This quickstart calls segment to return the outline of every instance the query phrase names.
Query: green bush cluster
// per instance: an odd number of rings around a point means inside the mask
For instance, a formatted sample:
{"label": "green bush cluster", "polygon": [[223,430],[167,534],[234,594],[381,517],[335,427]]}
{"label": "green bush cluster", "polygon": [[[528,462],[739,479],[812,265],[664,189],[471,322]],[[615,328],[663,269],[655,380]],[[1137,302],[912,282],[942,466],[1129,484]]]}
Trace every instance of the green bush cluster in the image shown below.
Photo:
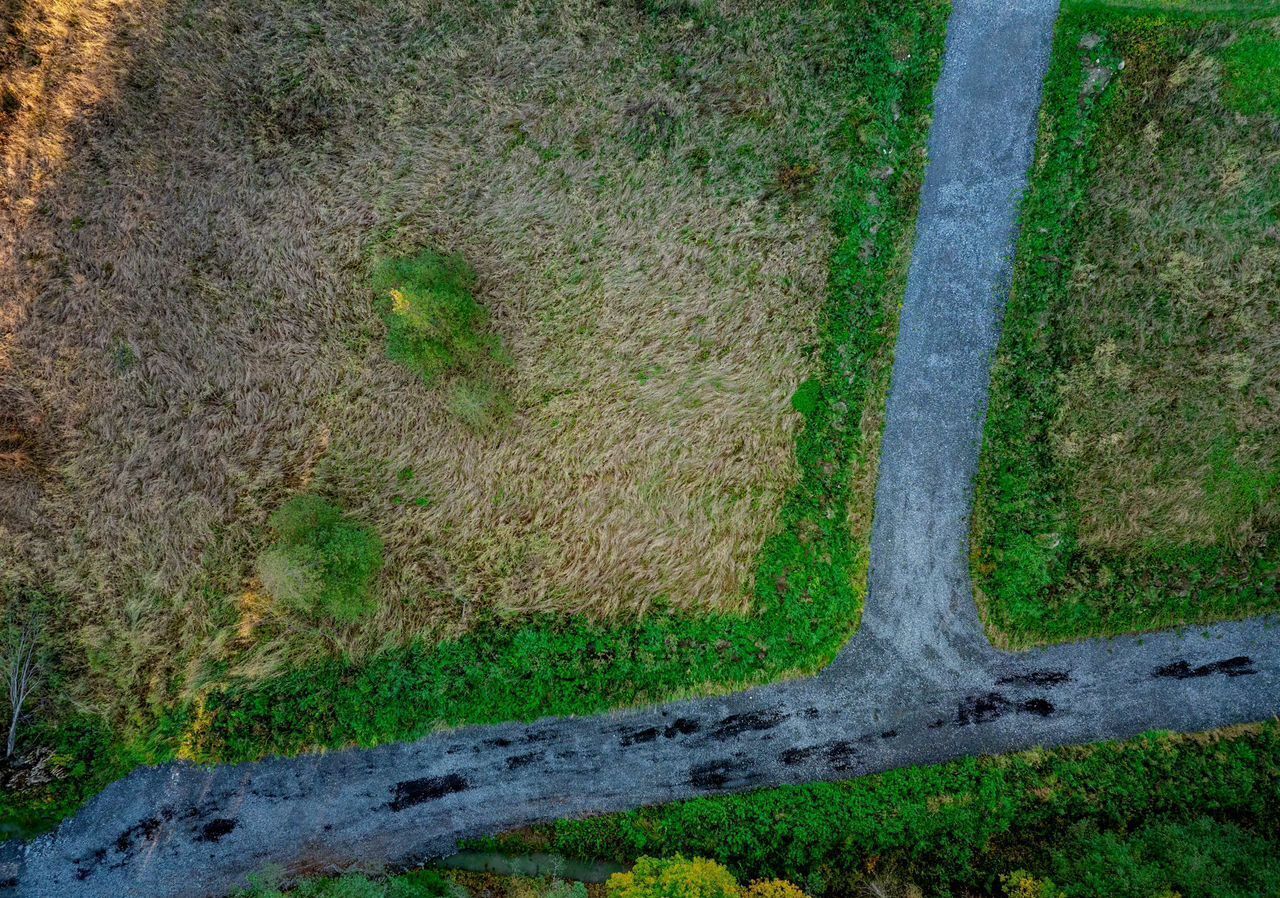
{"label": "green bush cluster", "polygon": [[257,572],[265,590],[285,607],[308,618],[351,622],[372,611],[375,606],[371,586],[383,562],[383,542],[371,528],[347,518],[339,508],[319,496],[303,495],[290,499],[272,515],[269,524],[277,540],[257,558]]}
{"label": "green bush cluster", "polygon": [[488,329],[487,313],[474,297],[475,273],[464,260],[427,249],[412,257],[385,260],[374,270],[373,285],[384,306],[387,328],[387,355],[419,374],[430,385],[447,379],[448,407],[458,418],[475,430],[490,429],[511,412],[509,400],[493,381],[494,369],[509,362],[499,337]]}

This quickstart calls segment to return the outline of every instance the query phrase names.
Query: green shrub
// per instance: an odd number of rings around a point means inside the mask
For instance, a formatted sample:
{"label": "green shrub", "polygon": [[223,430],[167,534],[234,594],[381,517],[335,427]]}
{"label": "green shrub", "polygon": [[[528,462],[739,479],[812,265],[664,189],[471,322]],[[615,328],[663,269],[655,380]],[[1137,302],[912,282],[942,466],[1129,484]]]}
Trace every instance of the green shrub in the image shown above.
{"label": "green shrub", "polygon": [[1061,884],[1058,891],[1043,893],[1071,898],[1146,898],[1177,895],[1181,898],[1247,898],[1264,895],[1280,895],[1280,863],[1276,843],[1231,823],[1201,818],[1187,824],[1157,823],[1127,834],[1099,831],[1095,825],[1080,826],[1053,855],[1053,881]]}
{"label": "green shrub", "polygon": [[289,500],[270,517],[270,525],[277,541],[258,557],[257,572],[265,590],[283,605],[305,616],[347,622],[354,620],[374,609],[371,584],[383,563],[383,543],[371,528],[347,519],[339,509],[320,497],[303,495]]}
{"label": "green shrub", "polygon": [[800,384],[791,398],[792,407],[798,412],[806,417],[812,415],[816,410],[822,393],[820,381],[810,378]]}
{"label": "green shrub", "polygon": [[385,303],[388,330],[387,355],[419,373],[428,384],[447,374],[474,374],[490,363],[504,359],[500,339],[487,331],[487,314],[474,298],[475,273],[463,260],[426,250],[414,257],[386,260],[374,272],[374,287]]}

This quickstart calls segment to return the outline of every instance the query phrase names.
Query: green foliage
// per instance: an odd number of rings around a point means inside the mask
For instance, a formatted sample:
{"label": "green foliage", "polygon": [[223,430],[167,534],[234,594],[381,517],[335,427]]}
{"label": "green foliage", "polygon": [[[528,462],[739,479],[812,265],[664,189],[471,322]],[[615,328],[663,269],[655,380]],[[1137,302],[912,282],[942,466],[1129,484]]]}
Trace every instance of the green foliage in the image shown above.
{"label": "green foliage", "polygon": [[1063,898],[1146,898],[1175,895],[1185,898],[1243,898],[1280,894],[1280,846],[1273,831],[1265,837],[1234,824],[1201,817],[1186,823],[1164,822],[1144,825],[1131,833],[1099,831],[1095,824],[1075,827],[1060,845],[1053,846],[1050,870]]}
{"label": "green foliage", "polygon": [[1280,119],[1280,37],[1275,30],[1251,29],[1243,34],[1224,51],[1222,56],[1227,77],[1225,97],[1233,108],[1246,115],[1269,114]]}
{"label": "green foliage", "polygon": [[372,611],[376,607],[371,587],[383,561],[382,541],[371,528],[347,519],[337,507],[317,496],[301,495],[289,500],[271,516],[269,523],[277,541],[258,557],[257,572],[266,591],[285,606],[306,617],[351,622]]}
{"label": "green foliage", "polygon": [[348,874],[337,877],[307,879],[286,890],[279,887],[279,871],[273,871],[251,878],[255,884],[249,889],[238,893],[234,898],[465,898],[467,891],[435,871],[425,870],[383,879],[372,879],[360,874]]}
{"label": "green foliage", "polygon": [[791,399],[792,407],[799,413],[807,417],[811,415],[817,410],[822,391],[820,383],[815,379],[810,378],[799,385]]}
{"label": "green foliage", "polygon": [[487,315],[474,298],[475,273],[463,260],[424,250],[415,257],[385,260],[376,268],[373,279],[374,289],[384,301],[388,328],[387,349],[389,357],[408,366],[429,382],[451,373],[476,373],[490,361],[502,358],[501,344],[496,336],[486,331]]}
{"label": "green foliage", "polygon": [[606,885],[606,898],[740,898],[737,882],[729,871],[719,864],[704,858],[687,859],[678,856],[668,859],[640,857],[629,872],[612,874]]}
{"label": "green foliage", "polygon": [[[1169,885],[1199,896],[1198,883],[1213,875],[1222,895],[1274,894],[1280,827],[1280,725],[1273,723],[1216,738],[1145,736],[1128,742],[960,760],[941,765],[902,769],[839,783],[815,784],[695,800],[543,826],[473,846],[508,851],[552,851],[569,857],[602,857],[624,862],[647,854],[715,856],[740,879],[780,877],[811,885],[812,894],[853,894],[861,890],[861,869],[870,858],[925,886],[927,895],[999,894],[1001,875],[1020,869],[1051,880],[1068,895],[1140,894],[1104,891],[1110,875],[1120,883]],[[1023,898],[1048,898],[1060,893],[1046,890],[1009,893]]]}
{"label": "green foliage", "polygon": [[568,881],[555,879],[544,894],[544,898],[588,898],[588,893],[584,883],[576,881]]}

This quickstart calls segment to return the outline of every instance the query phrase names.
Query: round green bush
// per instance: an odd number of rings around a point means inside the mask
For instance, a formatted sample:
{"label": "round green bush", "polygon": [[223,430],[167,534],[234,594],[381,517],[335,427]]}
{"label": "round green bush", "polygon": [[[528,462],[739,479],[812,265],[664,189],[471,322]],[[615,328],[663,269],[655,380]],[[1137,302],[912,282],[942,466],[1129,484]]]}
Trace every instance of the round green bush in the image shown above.
{"label": "round green bush", "polygon": [[277,540],[257,559],[257,573],[265,590],[284,606],[307,617],[329,619],[340,622],[353,622],[376,608],[371,586],[383,563],[383,543],[372,528],[349,519],[335,506],[318,496],[298,496],[288,501],[271,516],[269,524]]}

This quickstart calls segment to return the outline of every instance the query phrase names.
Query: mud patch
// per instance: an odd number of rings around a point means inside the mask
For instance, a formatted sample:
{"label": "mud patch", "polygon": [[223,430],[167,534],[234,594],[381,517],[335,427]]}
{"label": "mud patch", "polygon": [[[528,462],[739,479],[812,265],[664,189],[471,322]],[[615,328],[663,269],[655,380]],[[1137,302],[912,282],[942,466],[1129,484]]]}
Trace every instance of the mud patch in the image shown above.
{"label": "mud patch", "polygon": [[1011,701],[999,692],[987,692],[967,696],[959,702],[955,719],[956,724],[962,726],[988,723],[996,720],[1011,712],[1026,713],[1041,717],[1049,717],[1056,711],[1055,706],[1046,699],[1038,697],[1020,701]]}
{"label": "mud patch", "polygon": [[700,725],[697,720],[689,718],[677,718],[672,724],[666,727],[663,733],[664,738],[669,739],[673,738],[678,735],[690,735],[696,733],[700,730]]}
{"label": "mud patch", "polygon": [[1068,682],[1072,679],[1068,672],[1052,670],[1038,670],[1029,672],[1009,675],[997,679],[996,685],[1021,687],[1054,687]]}
{"label": "mud patch", "polygon": [[237,828],[237,821],[229,818],[216,818],[202,827],[197,841],[217,843]]}
{"label": "mud patch", "polygon": [[621,733],[620,746],[624,747],[651,742],[657,739],[660,731],[657,727],[644,728]]}
{"label": "mud patch", "polygon": [[785,766],[794,766],[818,759],[823,766],[835,770],[846,770],[856,765],[861,759],[861,753],[854,742],[846,740],[836,740],[830,742],[786,750],[779,755],[779,759]]}
{"label": "mud patch", "polygon": [[1157,678],[1168,678],[1180,680],[1204,677],[1216,674],[1222,674],[1228,677],[1250,676],[1255,674],[1252,658],[1246,656],[1238,656],[1231,658],[1217,661],[1193,667],[1185,659],[1157,668],[1152,675]]}
{"label": "mud patch", "polygon": [[506,766],[508,770],[516,770],[540,761],[545,757],[545,752],[541,751],[535,751],[529,753],[511,756],[507,759]]}
{"label": "mud patch", "polygon": [[690,770],[690,782],[695,788],[704,789],[719,789],[729,782],[736,766],[731,759],[721,759],[693,766]]}
{"label": "mud patch", "polygon": [[127,829],[118,836],[115,842],[116,851],[122,854],[129,852],[133,846],[136,839],[140,837],[149,842],[159,829],[162,823],[159,817],[150,817]]}
{"label": "mud patch", "polygon": [[430,777],[400,782],[394,788],[394,796],[388,806],[392,811],[401,811],[413,806],[427,802],[437,800],[448,795],[469,789],[469,784],[463,776],[455,773],[439,777]]}
{"label": "mud patch", "polygon": [[785,721],[790,715],[778,707],[757,712],[748,712],[729,716],[720,721],[711,734],[712,738],[721,741],[738,736],[745,732],[770,730]]}

